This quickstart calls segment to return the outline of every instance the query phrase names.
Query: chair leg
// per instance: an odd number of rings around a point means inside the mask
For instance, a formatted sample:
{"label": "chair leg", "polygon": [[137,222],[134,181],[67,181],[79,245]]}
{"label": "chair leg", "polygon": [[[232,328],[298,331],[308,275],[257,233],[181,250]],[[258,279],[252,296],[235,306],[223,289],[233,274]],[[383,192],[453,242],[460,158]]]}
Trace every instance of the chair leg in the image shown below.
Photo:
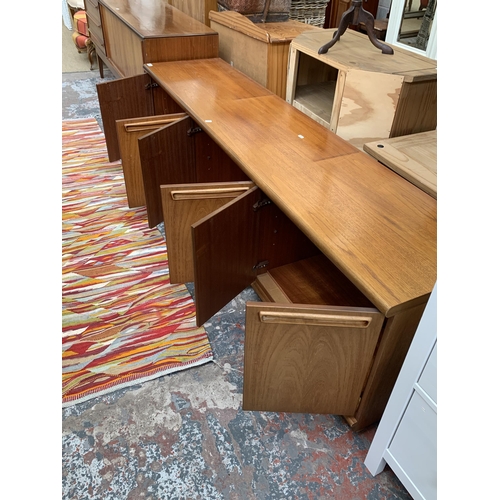
{"label": "chair leg", "polygon": [[96,52],[96,55],[98,63],[99,71],[101,79],[102,78],[104,78],[104,71],[103,62],[102,60]]}
{"label": "chair leg", "polygon": [[87,42],[87,51],[88,59],[90,63],[90,70],[92,70],[93,62],[93,55],[95,52],[95,48],[93,42],[89,39]]}

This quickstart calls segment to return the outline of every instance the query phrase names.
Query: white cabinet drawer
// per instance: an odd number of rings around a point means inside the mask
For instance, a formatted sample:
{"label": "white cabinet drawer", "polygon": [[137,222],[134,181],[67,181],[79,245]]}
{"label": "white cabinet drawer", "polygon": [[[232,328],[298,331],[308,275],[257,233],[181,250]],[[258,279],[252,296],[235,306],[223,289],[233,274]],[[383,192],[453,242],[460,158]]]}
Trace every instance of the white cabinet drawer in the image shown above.
{"label": "white cabinet drawer", "polygon": [[429,397],[437,404],[437,342],[433,348],[420,377],[418,381],[418,384]]}
{"label": "white cabinet drawer", "polygon": [[431,500],[437,498],[437,414],[418,393],[414,392],[388,450],[391,455],[414,484],[426,500]]}

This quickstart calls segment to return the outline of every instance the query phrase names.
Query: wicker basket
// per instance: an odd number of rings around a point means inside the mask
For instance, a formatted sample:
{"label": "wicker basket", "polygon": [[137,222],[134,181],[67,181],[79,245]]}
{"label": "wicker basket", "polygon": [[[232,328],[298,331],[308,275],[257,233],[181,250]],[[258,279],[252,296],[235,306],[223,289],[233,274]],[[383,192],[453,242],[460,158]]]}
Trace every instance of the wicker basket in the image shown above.
{"label": "wicker basket", "polygon": [[291,0],[290,15],[290,19],[292,19],[307,24],[317,26],[323,28],[325,21],[325,14],[327,5],[329,0]]}
{"label": "wicker basket", "polygon": [[[265,0],[217,0],[218,11],[220,12],[228,10],[235,11],[247,17],[253,22],[263,22],[263,14],[265,7]],[[271,0],[265,22],[280,22],[287,21],[289,18],[291,0]]]}

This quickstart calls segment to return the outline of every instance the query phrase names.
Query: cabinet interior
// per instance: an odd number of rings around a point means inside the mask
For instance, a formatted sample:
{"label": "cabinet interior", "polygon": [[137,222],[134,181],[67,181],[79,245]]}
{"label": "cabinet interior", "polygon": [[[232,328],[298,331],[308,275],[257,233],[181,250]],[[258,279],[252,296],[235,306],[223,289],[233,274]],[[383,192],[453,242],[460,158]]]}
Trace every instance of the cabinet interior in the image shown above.
{"label": "cabinet interior", "polygon": [[329,128],[331,117],[337,82],[339,75],[339,70],[307,55],[303,53],[298,53],[299,57],[294,103],[293,104],[306,114],[310,116],[324,126]]}
{"label": "cabinet interior", "polygon": [[270,302],[316,305],[334,305],[338,306],[376,308],[334,264],[322,254],[313,256],[272,269],[265,273],[258,276],[252,286],[262,300]]}

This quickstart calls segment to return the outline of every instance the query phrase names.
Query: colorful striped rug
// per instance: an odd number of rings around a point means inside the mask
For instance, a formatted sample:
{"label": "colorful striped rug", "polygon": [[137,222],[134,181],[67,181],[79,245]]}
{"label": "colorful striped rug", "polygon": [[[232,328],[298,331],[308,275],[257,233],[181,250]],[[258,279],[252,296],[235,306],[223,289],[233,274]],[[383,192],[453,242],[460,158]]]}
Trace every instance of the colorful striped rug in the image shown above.
{"label": "colorful striped rug", "polygon": [[62,392],[63,408],[118,389],[211,361],[213,356],[205,329],[196,327],[194,302],[185,285],[170,285],[165,241],[157,229],[148,229],[146,208],[128,209],[122,171],[120,162],[109,163],[103,132],[94,118],[62,121],[62,216],[63,220],[62,249]]}

